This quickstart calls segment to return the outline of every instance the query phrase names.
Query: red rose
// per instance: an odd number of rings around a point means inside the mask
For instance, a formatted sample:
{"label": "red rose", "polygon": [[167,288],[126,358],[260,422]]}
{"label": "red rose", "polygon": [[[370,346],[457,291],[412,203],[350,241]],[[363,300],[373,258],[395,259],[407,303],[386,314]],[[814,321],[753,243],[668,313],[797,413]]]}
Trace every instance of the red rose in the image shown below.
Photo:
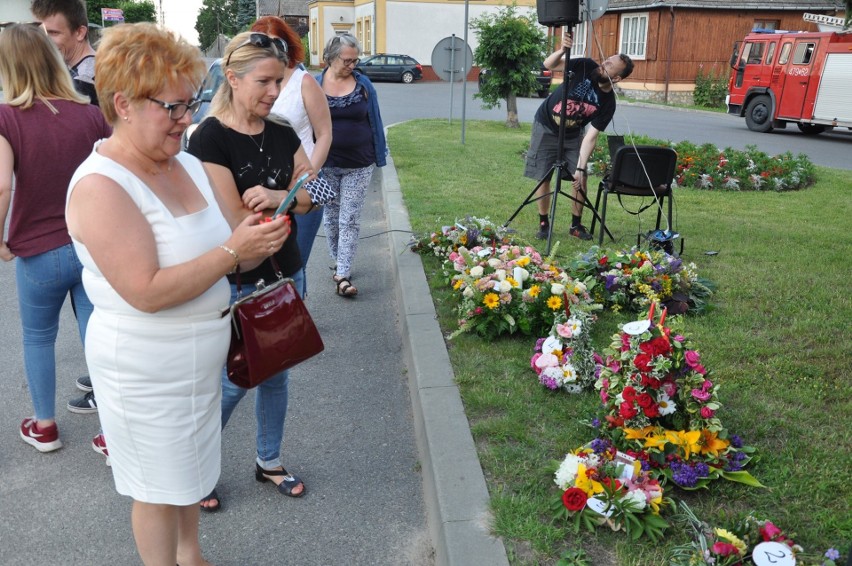
{"label": "red rose", "polygon": [[623,402],[620,406],[619,413],[621,417],[625,419],[629,419],[634,417],[638,414],[638,410],[633,407],[631,403]]}
{"label": "red rose", "polygon": [[570,511],[576,512],[581,510],[585,507],[588,497],[584,491],[576,487],[571,487],[564,492],[562,497],[563,505]]}
{"label": "red rose", "polygon": [[701,407],[700,414],[702,418],[707,419],[714,417],[715,411],[706,406],[703,407]]}
{"label": "red rose", "polygon": [[783,532],[776,526],[771,522],[767,521],[765,525],[760,528],[760,533],[764,541],[782,540],[785,538],[780,536]]}
{"label": "red rose", "polygon": [[737,547],[730,543],[724,542],[717,542],[712,545],[711,551],[715,554],[719,556],[730,556],[739,554]]}
{"label": "red rose", "polygon": [[620,490],[622,486],[621,482],[619,480],[606,477],[599,481],[603,485],[613,490]]}
{"label": "red rose", "polygon": [[606,415],[605,418],[611,428],[623,427],[624,423],[624,419],[620,417],[614,417],[610,415]]}
{"label": "red rose", "polygon": [[652,389],[656,390],[660,388],[661,384],[660,380],[656,378],[651,377],[647,375],[642,375],[641,380],[641,385],[645,387],[649,387]]}
{"label": "red rose", "polygon": [[635,367],[641,371],[646,372],[652,371],[651,362],[651,355],[647,353],[642,353],[637,355],[634,359],[634,363]]}
{"label": "red rose", "polygon": [[648,408],[653,404],[653,400],[651,396],[647,393],[643,393],[636,397],[636,402],[640,407],[644,408]]}
{"label": "red rose", "polygon": [[655,404],[643,409],[644,414],[649,418],[656,418],[660,416],[658,405]]}
{"label": "red rose", "polygon": [[608,261],[608,259],[606,255],[600,259],[598,263],[601,265],[606,265]]}
{"label": "red rose", "polygon": [[657,356],[667,354],[671,351],[671,347],[667,339],[663,337],[656,337],[649,341],[640,344],[640,350],[652,356]]}
{"label": "red rose", "polygon": [[622,398],[627,402],[632,404],[636,397],[636,393],[635,389],[631,386],[626,386],[622,392]]}

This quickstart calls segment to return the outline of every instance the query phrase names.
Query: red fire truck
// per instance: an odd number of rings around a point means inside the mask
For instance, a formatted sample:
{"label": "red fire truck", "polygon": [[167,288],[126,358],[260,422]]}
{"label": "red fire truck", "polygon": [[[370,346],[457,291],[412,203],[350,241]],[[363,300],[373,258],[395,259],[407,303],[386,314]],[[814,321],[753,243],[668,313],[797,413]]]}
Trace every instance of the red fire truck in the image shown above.
{"label": "red fire truck", "polygon": [[839,32],[789,32],[756,30],[735,44],[731,60],[732,73],[728,84],[727,109],[729,114],[744,116],[749,129],[758,132],[768,132],[775,128],[785,128],[787,123],[795,123],[804,134],[816,134],[835,127],[852,128],[852,30]]}

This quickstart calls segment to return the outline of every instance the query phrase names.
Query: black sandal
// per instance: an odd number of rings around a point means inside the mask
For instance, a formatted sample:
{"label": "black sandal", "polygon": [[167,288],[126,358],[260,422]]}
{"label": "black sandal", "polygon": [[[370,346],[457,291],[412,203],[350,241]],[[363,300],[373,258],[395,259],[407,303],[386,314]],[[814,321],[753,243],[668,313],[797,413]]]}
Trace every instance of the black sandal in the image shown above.
{"label": "black sandal", "polygon": [[[299,477],[288,473],[286,469],[276,470],[266,470],[256,463],[256,480],[262,483],[273,480],[266,476],[283,476],[283,482],[277,485],[278,491],[284,495],[295,498],[301,497],[306,493],[307,489],[305,485]],[[296,494],[292,491],[300,485],[302,485],[302,491]]]}
{"label": "black sandal", "polygon": [[[206,497],[202,498],[199,504],[202,511],[206,512],[211,513],[218,511],[221,507],[221,500],[215,488]],[[216,500],[216,505],[211,505],[210,502]],[[203,504],[207,503],[207,505]]]}
{"label": "black sandal", "polygon": [[337,294],[344,297],[353,297],[357,295],[358,291],[356,287],[352,285],[349,279],[345,277],[334,275],[333,279],[337,286]]}

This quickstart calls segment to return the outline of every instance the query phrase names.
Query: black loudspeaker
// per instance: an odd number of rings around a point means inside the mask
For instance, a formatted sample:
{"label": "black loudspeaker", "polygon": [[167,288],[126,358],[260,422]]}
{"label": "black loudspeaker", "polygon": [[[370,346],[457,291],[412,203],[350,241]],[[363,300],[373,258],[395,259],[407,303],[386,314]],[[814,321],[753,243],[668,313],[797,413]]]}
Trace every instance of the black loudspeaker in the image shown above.
{"label": "black loudspeaker", "polygon": [[553,27],[577,24],[580,20],[580,0],[537,0],[537,10],[538,20],[541,25]]}

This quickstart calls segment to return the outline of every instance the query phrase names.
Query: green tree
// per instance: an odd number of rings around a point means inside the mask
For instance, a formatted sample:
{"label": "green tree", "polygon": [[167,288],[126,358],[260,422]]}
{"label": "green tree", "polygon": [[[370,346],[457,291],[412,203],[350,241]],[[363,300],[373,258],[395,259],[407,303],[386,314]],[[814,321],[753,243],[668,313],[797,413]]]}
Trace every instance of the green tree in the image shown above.
{"label": "green tree", "polygon": [[236,26],[238,31],[247,31],[256,19],[257,11],[257,6],[255,0],[235,0],[236,8]]}
{"label": "green tree", "polygon": [[[87,10],[87,15],[90,22],[100,25],[102,21],[101,8],[117,8],[123,11],[126,23],[147,22],[156,22],[156,9],[152,0],[89,0],[86,2]],[[105,26],[115,25],[116,22],[104,22]]]}
{"label": "green tree", "polygon": [[199,43],[202,49],[207,49],[216,39],[220,33],[229,37],[233,36],[238,30],[236,16],[236,3],[232,0],[204,0],[202,7],[199,11],[195,26],[195,28],[199,35]]}
{"label": "green tree", "polygon": [[500,100],[505,100],[507,109],[507,126],[513,128],[519,127],[516,93],[525,93],[535,90],[536,84],[534,71],[538,69],[544,56],[545,36],[541,29],[528,16],[517,13],[517,6],[505,7],[496,14],[486,14],[472,21],[471,26],[477,33],[479,42],[474,54],[474,60],[479,67],[488,69],[488,74],[479,91],[475,96],[483,101],[483,107],[490,108],[500,105]]}

